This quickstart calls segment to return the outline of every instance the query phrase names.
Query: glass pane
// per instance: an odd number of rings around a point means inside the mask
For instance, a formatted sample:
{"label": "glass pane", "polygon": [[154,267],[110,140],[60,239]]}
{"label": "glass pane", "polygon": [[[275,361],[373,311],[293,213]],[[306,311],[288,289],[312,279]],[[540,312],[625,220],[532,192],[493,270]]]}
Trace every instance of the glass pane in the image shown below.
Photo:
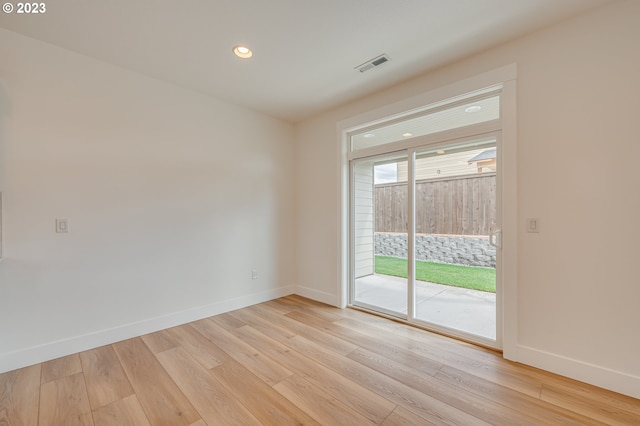
{"label": "glass pane", "polygon": [[[407,182],[398,181],[398,170],[407,167],[407,160],[405,156],[399,158],[387,158],[375,160],[360,160],[353,164],[354,248],[354,304],[388,314],[406,318],[407,312],[407,222],[408,218],[407,203]],[[378,247],[386,247],[382,252]]]}
{"label": "glass pane", "polygon": [[351,140],[351,150],[355,151],[393,142],[407,138],[422,136],[456,128],[498,119],[500,110],[499,105],[499,95],[489,98],[431,113],[386,126],[352,135]]}
{"label": "glass pane", "polygon": [[[489,243],[489,235],[496,227],[496,165],[497,153],[495,139],[485,139],[469,144],[427,150],[416,153],[416,220],[416,319],[494,340],[496,336],[496,250]],[[399,179],[405,179],[403,172],[398,171]]]}

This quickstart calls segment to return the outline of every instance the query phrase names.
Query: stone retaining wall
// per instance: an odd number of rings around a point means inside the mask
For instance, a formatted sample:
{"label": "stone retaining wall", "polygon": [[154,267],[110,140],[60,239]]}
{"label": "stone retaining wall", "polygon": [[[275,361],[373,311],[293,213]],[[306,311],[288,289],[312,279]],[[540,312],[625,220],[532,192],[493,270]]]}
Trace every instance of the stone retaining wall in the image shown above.
{"label": "stone retaining wall", "polygon": [[[422,260],[445,263],[496,268],[496,249],[490,245],[488,237],[484,236],[436,235],[416,234],[416,254],[417,260]],[[375,254],[403,258],[407,258],[407,234],[397,233],[375,233]]]}

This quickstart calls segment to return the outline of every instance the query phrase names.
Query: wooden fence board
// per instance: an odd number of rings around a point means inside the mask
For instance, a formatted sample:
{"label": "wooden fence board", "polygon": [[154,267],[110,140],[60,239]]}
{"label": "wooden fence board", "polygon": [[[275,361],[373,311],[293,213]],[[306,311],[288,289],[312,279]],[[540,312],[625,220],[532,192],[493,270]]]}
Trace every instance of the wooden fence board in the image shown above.
{"label": "wooden fence board", "polygon": [[[416,232],[427,234],[481,235],[488,235],[496,221],[496,173],[487,174],[419,181],[416,182]],[[375,224],[375,232],[397,232],[406,233],[408,220],[407,183],[400,183],[376,185],[374,190]]]}

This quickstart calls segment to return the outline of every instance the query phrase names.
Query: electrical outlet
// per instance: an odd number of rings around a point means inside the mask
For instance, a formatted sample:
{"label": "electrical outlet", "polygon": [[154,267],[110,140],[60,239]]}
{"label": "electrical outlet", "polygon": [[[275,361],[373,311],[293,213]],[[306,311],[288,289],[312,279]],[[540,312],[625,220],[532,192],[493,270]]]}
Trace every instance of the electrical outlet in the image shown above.
{"label": "electrical outlet", "polygon": [[256,280],[258,278],[258,274],[256,269],[253,269],[252,272],[252,280]]}

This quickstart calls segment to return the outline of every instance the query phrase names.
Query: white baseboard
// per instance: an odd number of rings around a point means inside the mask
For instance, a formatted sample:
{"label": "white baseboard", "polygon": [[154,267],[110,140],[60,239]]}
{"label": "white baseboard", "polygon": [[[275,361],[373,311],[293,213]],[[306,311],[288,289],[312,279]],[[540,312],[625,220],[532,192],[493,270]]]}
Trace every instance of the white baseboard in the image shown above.
{"label": "white baseboard", "polygon": [[333,306],[339,307],[338,301],[336,295],[301,286],[296,286],[296,290],[295,293],[301,296],[323,303]]}
{"label": "white baseboard", "polygon": [[609,390],[636,398],[640,398],[640,377],[578,360],[547,352],[533,348],[521,345],[517,345],[516,355],[510,360],[525,364]]}
{"label": "white baseboard", "polygon": [[9,371],[83,351],[124,340],[216,315],[293,294],[295,286],[288,286],[210,304],[181,311],[112,328],[31,347],[8,353],[0,354],[0,373]]}

